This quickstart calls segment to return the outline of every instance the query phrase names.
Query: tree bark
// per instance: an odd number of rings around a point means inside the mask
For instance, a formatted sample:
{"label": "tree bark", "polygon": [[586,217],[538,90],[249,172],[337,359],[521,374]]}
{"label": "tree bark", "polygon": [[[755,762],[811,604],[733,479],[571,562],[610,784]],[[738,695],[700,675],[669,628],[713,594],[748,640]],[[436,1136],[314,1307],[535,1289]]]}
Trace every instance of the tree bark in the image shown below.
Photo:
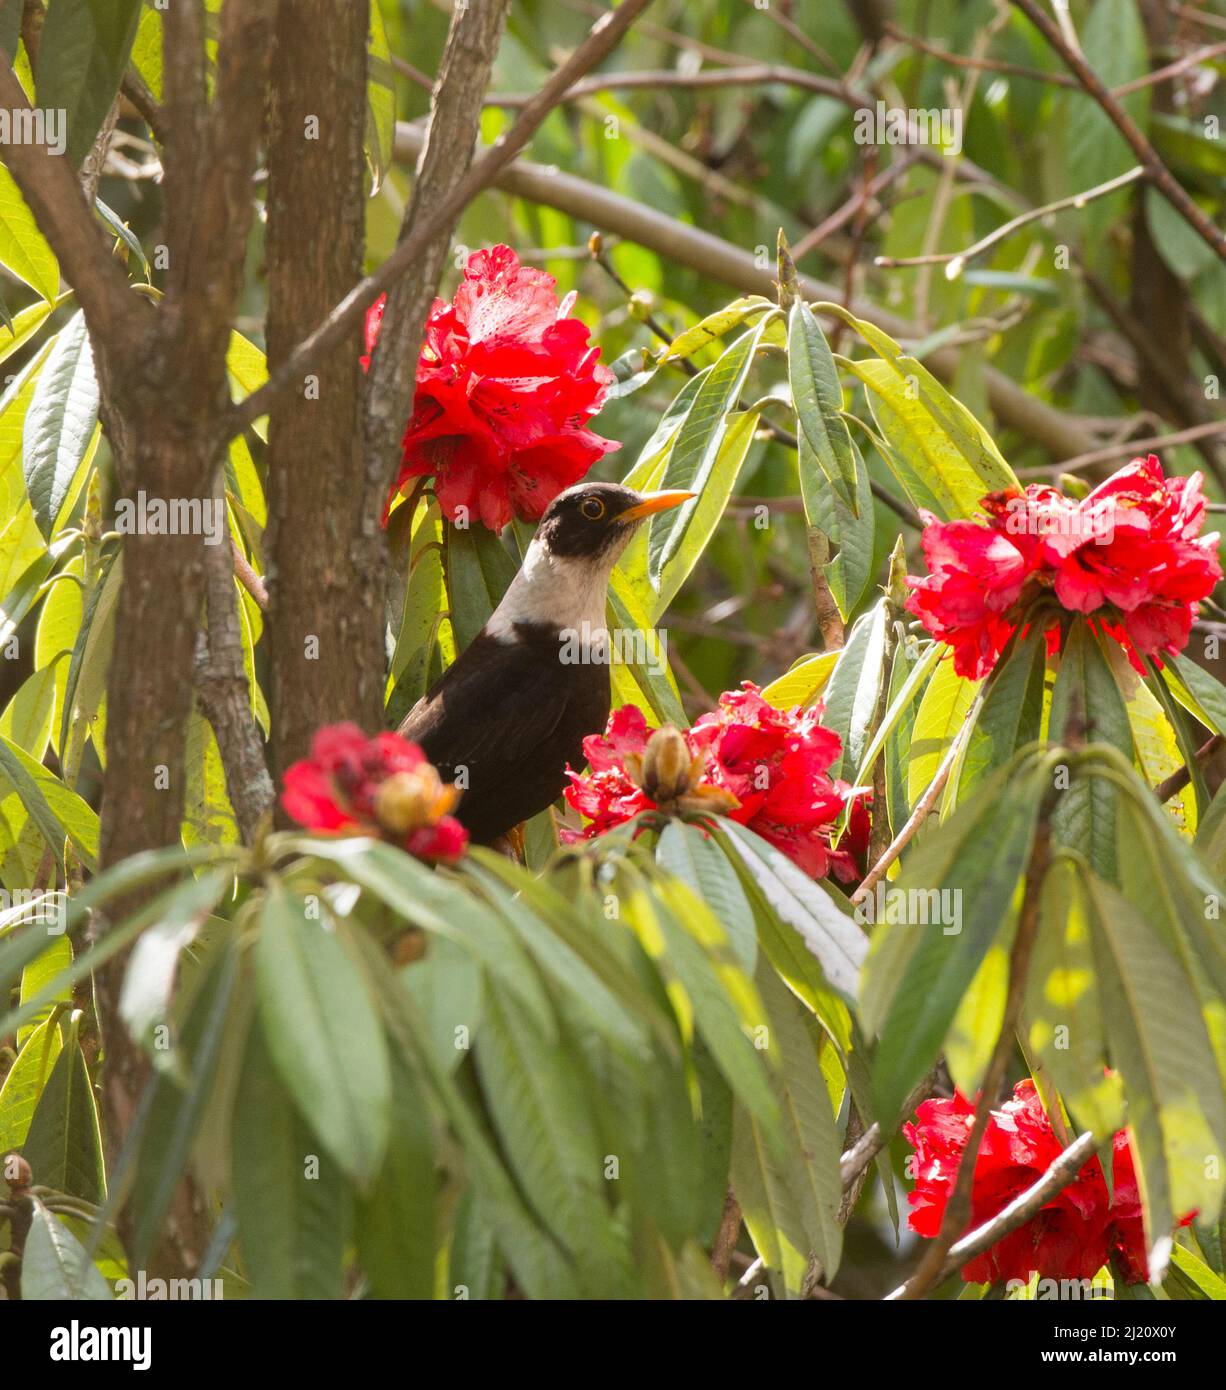
{"label": "tree bark", "polygon": [[[319,359],[303,383],[274,402],[270,417],[268,562],[270,674],[274,769],[279,777],[289,763],[307,754],[312,734],[322,724],[352,719],[372,733],[382,724],[384,656],[383,576],[387,549],[379,526],[363,527],[362,377],[360,336],[354,332]],[[271,96],[267,230],[268,286],[267,346],[271,371],[362,276],[365,176],[363,145],[366,99],[367,0],[299,0],[282,6],[276,30],[276,66]]]}

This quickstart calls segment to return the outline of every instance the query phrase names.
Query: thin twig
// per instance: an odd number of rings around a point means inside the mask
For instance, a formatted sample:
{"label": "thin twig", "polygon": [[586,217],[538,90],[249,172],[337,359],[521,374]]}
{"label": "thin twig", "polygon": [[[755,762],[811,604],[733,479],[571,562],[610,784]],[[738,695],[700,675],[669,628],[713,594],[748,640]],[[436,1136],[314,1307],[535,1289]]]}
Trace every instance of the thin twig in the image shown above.
{"label": "thin twig", "polygon": [[852,897],[853,904],[865,900],[922,825],[935,805],[946,785],[960,750],[963,738],[969,725],[978,701],[972,703],[958,732],[952,740],[932,781],[915,806],[911,814],[885,852],[867,873]]}
{"label": "thin twig", "polygon": [[[1074,472],[1127,455],[1138,455],[1226,433],[1226,421],[1210,421],[1176,432],[1137,439],[1126,439],[1055,464],[1061,472]],[[1041,476],[1052,472],[1051,466],[1020,470],[1020,476]]]}
{"label": "thin twig", "polygon": [[[1160,803],[1164,803],[1187,785],[1191,777],[1190,767],[1185,764],[1156,786],[1155,793]],[[1224,744],[1223,735],[1215,734],[1195,752],[1194,758],[1197,763],[1203,763],[1215,754]]]}
{"label": "thin twig", "polygon": [[1152,185],[1214,251],[1221,260],[1226,261],[1226,234],[1212,222],[1170,172],[1152,145],[1132,118],[1058,27],[1034,0],[1010,0],[1027,17],[1059,55],[1087,93],[1100,107],[1132,149]]}
{"label": "thin twig", "polygon": [[1080,208],[1092,201],[1110,194],[1146,176],[1146,171],[1138,165],[1126,173],[1085,191],[1056,200],[1018,215],[964,250],[907,257],[877,256],[873,262],[881,268],[898,268],[944,264],[952,267],[947,273],[952,280],[959,273],[962,265],[978,257],[993,246],[1006,239],[1023,226],[1067,208]]}

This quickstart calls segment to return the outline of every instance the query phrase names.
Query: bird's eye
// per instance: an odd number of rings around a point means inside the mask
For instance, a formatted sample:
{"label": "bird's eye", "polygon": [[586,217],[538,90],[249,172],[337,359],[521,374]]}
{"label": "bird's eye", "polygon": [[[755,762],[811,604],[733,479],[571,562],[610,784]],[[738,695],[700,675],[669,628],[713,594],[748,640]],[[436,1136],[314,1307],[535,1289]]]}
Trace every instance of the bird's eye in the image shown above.
{"label": "bird's eye", "polygon": [[601,519],[605,514],[606,508],[604,502],[597,497],[586,497],[580,504],[580,512],[586,519],[594,521]]}

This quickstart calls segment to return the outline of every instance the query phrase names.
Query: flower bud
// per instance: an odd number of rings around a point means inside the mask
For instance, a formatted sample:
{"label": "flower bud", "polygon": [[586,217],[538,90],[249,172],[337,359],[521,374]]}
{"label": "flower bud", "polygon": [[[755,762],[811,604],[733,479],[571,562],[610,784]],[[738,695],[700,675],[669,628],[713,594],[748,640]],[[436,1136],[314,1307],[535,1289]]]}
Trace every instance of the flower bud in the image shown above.
{"label": "flower bud", "polygon": [[654,313],[655,303],[654,296],[648,290],[638,289],[632,294],[629,301],[629,312],[631,317],[640,321],[645,321]]}
{"label": "flower bud", "polygon": [[603,247],[603,242],[602,235],[599,230],[591,232],[588,242],[588,249],[591,256],[596,257],[601,254]]}
{"label": "flower bud", "polygon": [[16,1151],[9,1151],[0,1156],[0,1174],[8,1183],[14,1195],[32,1185],[33,1175],[28,1161]]}
{"label": "flower bud", "polygon": [[376,817],[383,828],[394,834],[401,835],[430,822],[439,788],[438,776],[430,766],[424,765],[412,771],[400,771],[386,778],[377,788],[374,800]]}
{"label": "flower bud", "polygon": [[684,738],[675,726],[667,724],[654,732],[647,743],[642,762],[641,785],[644,792],[657,803],[669,802],[688,791],[691,774],[691,754]]}

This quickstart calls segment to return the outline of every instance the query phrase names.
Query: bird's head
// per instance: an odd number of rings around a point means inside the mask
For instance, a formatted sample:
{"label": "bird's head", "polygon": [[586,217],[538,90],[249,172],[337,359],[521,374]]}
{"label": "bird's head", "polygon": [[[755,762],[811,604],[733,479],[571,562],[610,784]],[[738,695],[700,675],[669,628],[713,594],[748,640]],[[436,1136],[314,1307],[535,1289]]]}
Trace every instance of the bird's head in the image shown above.
{"label": "bird's head", "polygon": [[638,525],[649,516],[678,506],[696,495],[688,491],[674,490],[643,494],[621,485],[609,483],[581,483],[559,494],[544,512],[535,540],[555,559],[589,561],[603,569],[610,569],[625,548]]}
{"label": "bird's head", "polygon": [[511,641],[522,624],[566,630],[603,628],[607,586],[613,568],[640,523],[652,515],[687,502],[695,494],[678,490],[643,494],[623,486],[606,483],[582,483],[559,494],[546,509],[522,567],[485,629],[489,636]]}

